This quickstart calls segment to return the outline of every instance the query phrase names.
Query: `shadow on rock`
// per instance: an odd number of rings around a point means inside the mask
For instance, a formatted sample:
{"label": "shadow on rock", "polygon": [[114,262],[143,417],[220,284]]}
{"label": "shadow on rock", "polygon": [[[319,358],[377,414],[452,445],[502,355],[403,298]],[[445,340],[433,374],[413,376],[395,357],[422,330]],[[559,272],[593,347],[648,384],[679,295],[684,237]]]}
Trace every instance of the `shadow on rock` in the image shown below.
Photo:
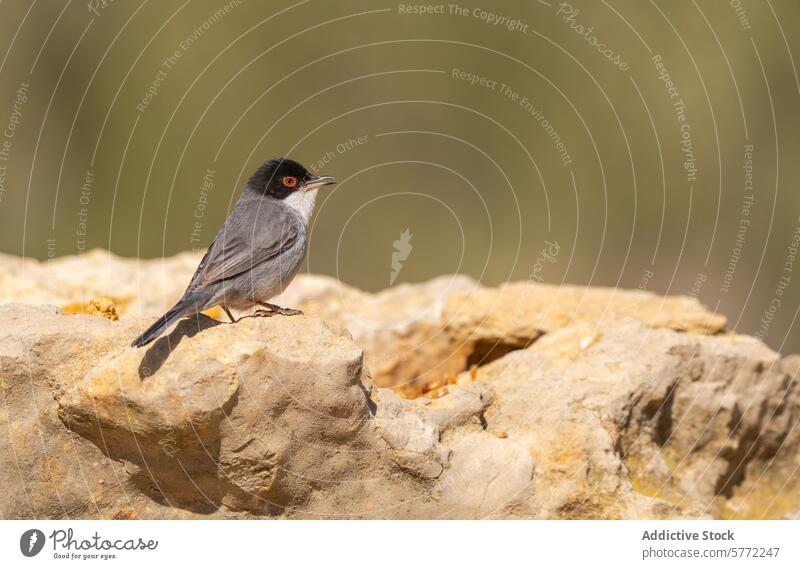
{"label": "shadow on rock", "polygon": [[157,339],[153,345],[147,350],[138,368],[139,378],[143,380],[155,374],[164,364],[185,336],[191,338],[203,331],[222,324],[222,322],[213,319],[203,314],[198,314],[195,316],[181,320],[177,327],[170,334]]}
{"label": "shadow on rock", "polygon": [[237,402],[235,398],[223,406],[218,415],[211,418],[207,424],[192,422],[169,429],[145,433],[115,428],[111,426],[77,420],[65,421],[70,429],[95,444],[99,450],[113,460],[122,461],[133,485],[157,503],[201,514],[208,514],[220,509],[225,496],[238,496],[238,501],[249,500],[245,495],[221,475],[219,464],[221,442],[220,437],[220,421],[225,414],[230,412]]}

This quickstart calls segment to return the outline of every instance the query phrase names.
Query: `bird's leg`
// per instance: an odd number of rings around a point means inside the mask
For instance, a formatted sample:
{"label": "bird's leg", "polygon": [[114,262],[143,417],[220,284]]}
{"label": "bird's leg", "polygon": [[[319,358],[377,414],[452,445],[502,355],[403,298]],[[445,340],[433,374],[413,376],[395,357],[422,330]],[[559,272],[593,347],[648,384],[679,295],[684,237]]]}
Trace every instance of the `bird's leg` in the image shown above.
{"label": "bird's leg", "polygon": [[230,323],[234,323],[237,321],[233,316],[227,306],[223,305],[222,304],[222,308],[230,320]]}
{"label": "bird's leg", "polygon": [[257,310],[253,315],[257,317],[270,317],[276,314],[278,314],[286,316],[303,315],[302,311],[298,309],[283,308],[273,304],[262,302],[255,302],[259,305],[267,309],[268,310]]}

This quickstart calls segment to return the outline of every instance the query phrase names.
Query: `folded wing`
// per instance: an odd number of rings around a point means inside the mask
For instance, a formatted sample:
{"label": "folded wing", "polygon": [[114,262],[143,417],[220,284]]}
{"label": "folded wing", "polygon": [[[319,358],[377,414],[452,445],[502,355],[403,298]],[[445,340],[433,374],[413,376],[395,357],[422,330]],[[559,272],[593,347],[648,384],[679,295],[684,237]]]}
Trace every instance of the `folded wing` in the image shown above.
{"label": "folded wing", "polygon": [[258,265],[276,257],[294,245],[298,239],[299,229],[297,222],[289,215],[277,208],[269,209],[269,202],[252,204],[247,208],[240,208],[239,215],[231,215],[221,229],[200,264],[188,288],[193,289],[208,286],[221,281],[230,280],[249,271]]}

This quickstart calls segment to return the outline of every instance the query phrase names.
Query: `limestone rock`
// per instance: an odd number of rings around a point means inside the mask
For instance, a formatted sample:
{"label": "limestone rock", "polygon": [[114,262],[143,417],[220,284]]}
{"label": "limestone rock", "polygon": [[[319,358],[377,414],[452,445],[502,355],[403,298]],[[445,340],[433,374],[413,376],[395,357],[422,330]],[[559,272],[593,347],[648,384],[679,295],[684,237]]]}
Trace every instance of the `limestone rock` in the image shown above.
{"label": "limestone rock", "polygon": [[80,380],[57,388],[62,418],[70,428],[106,450],[111,458],[124,461],[131,475],[159,499],[198,512],[226,507],[264,513],[278,513],[288,508],[303,506],[311,493],[363,472],[379,450],[371,416],[369,394],[363,380],[362,350],[351,342],[345,333],[313,318],[248,318],[235,325],[222,325],[202,315],[198,320],[185,319],[171,335],[159,339],[148,350],[122,347],[98,364]]}
{"label": "limestone rock", "polygon": [[300,307],[310,313],[341,324],[351,331],[357,343],[365,348],[367,363],[373,372],[377,385],[396,388],[410,397],[445,384],[448,377],[472,366],[486,364],[512,351],[528,346],[542,336],[575,323],[628,318],[634,318],[651,328],[662,328],[701,334],[714,334],[724,330],[725,318],[707,311],[696,299],[685,297],[659,297],[650,292],[612,289],[544,285],[533,283],[514,283],[495,289],[483,288],[467,277],[439,277],[418,285],[403,285],[371,295],[322,277],[306,277],[278,298],[277,302]]}
{"label": "limestone rock", "polygon": [[529,498],[534,470],[534,462],[528,449],[516,442],[500,439],[484,431],[476,431],[454,440],[452,448],[453,458],[450,467],[436,489],[441,510],[436,517],[457,519],[507,518],[514,507]]}
{"label": "limestone rock", "polygon": [[[754,338],[724,332],[725,321],[690,298],[656,296],[646,292],[516,283],[497,288],[482,287],[466,277],[447,277],[369,295],[326,277],[300,276],[276,303],[305,310],[306,317],[245,318],[232,325],[204,316],[183,320],[173,331],[142,350],[129,347],[130,341],[181,294],[199,258],[195,255],[135,262],[99,252],[42,263],[0,256],[0,303],[0,338],[0,492],[0,518],[239,518],[262,517],[309,518],[793,518],[800,508],[800,355],[783,358]],[[91,298],[109,296],[120,320],[85,314]]]}
{"label": "limestone rock", "polygon": [[64,426],[58,415],[58,405],[54,399],[64,381],[81,377],[115,345],[128,339],[133,331],[98,316],[62,316],[55,307],[8,304],[0,306],[0,384],[4,403],[0,411],[0,489],[4,497],[0,506],[0,515],[4,518],[80,518],[100,516],[110,518],[146,517],[183,518],[184,512],[165,508],[140,495],[119,463],[109,459],[101,450]]}
{"label": "limestone rock", "polygon": [[300,279],[274,301],[281,305],[301,307],[305,312],[342,325],[352,333],[355,341],[365,349],[366,362],[377,385],[397,388],[410,395],[418,395],[420,386],[433,384],[448,376],[464,370],[471,348],[470,344],[458,345],[446,331],[442,321],[442,309],[449,295],[477,289],[478,285],[469,277],[452,275],[416,285],[405,284],[373,294],[363,292],[326,277],[311,276]]}
{"label": "limestone rock", "polygon": [[[276,304],[303,309],[305,313],[346,327],[365,352],[365,358],[376,385],[395,388],[410,398],[445,384],[451,376],[474,365],[482,365],[533,342],[542,335],[579,321],[632,317],[651,327],[713,335],[724,328],[725,318],[708,311],[691,297],[660,297],[645,291],[546,285],[528,282],[512,283],[496,289],[482,287],[466,276],[452,275],[413,285],[400,285],[371,295],[328,277],[300,274],[284,293],[273,300]],[[96,249],[82,256],[60,258],[45,262],[0,255],[0,301],[55,304],[68,312],[93,312],[86,302],[101,295],[112,299],[120,317],[155,318],[172,306],[184,291],[202,255],[187,253],[168,258],[149,260],[127,259]],[[219,309],[208,312],[215,318],[225,318]]]}
{"label": "limestone rock", "polygon": [[436,479],[449,466],[450,452],[440,444],[441,432],[439,426],[428,419],[419,401],[401,401],[395,394],[384,389],[378,400],[379,404],[377,422],[380,435],[395,452],[397,465],[424,478]]}
{"label": "limestone rock", "polygon": [[481,289],[449,296],[443,310],[445,322],[455,337],[466,339],[472,338],[524,346],[545,333],[554,331],[576,322],[633,318],[652,328],[667,328],[678,331],[711,334],[721,331],[725,325],[725,318],[708,311],[694,298],[680,296],[659,297],[650,292],[597,287],[591,288],[566,285],[551,285],[518,282],[505,285],[496,289]]}
{"label": "limestone rock", "polygon": [[[393,412],[389,403],[377,415],[362,349],[353,343],[347,331],[316,319],[300,317],[246,318],[234,325],[222,324],[204,316],[184,320],[171,332],[143,350],[128,345],[147,321],[110,321],[99,316],[65,315],[56,308],[9,304],[0,306],[0,320],[9,325],[0,353],[3,392],[10,412],[5,414],[0,468],[7,499],[1,512],[8,517],[246,517],[250,516],[321,517],[398,517],[433,516],[437,506],[428,497],[453,452],[439,440],[447,430],[465,424],[489,402],[471,387],[447,406],[437,403],[435,412]],[[421,402],[402,401],[385,389],[374,400],[425,407]]]}
{"label": "limestone rock", "polygon": [[69,256],[43,261],[0,254],[0,302],[22,302],[28,304],[45,304],[57,306],[68,311],[82,312],[89,300],[98,297],[108,297],[113,300],[120,315],[155,316],[162,313],[178,299],[185,289],[202,256],[198,254],[184,253],[169,258],[148,260],[126,259],[98,249],[79,256]]}
{"label": "limestone rock", "polygon": [[[537,465],[531,495],[512,510],[521,517],[692,517],[736,515],[725,501],[736,493],[751,471],[792,483],[792,478],[771,465],[785,437],[797,422],[797,409],[788,404],[793,390],[788,376],[782,372],[777,355],[755,339],[739,336],[721,337],[679,334],[670,330],[649,328],[632,319],[577,324],[547,335],[527,350],[517,351],[480,369],[476,381],[491,390],[494,402],[485,412],[488,430],[508,432],[508,439],[528,449]],[[767,517],[780,516],[783,504],[757,503],[746,496],[738,509],[754,508]],[[796,504],[800,498],[788,485],[784,502]],[[459,378],[459,384],[472,381],[466,373]]]}

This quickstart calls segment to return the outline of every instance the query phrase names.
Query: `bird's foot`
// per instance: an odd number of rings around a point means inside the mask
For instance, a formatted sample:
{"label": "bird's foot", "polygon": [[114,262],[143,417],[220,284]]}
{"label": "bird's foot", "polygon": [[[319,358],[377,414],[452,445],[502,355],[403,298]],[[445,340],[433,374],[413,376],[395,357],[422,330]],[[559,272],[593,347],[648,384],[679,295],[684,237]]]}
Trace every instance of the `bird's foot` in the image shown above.
{"label": "bird's foot", "polygon": [[288,316],[302,316],[304,315],[303,311],[299,309],[281,308],[280,308],[279,312],[281,315]]}
{"label": "bird's foot", "polygon": [[302,311],[298,309],[291,309],[287,308],[275,307],[276,308],[263,309],[259,309],[254,313],[254,317],[271,317],[275,315],[292,316],[303,315]]}

